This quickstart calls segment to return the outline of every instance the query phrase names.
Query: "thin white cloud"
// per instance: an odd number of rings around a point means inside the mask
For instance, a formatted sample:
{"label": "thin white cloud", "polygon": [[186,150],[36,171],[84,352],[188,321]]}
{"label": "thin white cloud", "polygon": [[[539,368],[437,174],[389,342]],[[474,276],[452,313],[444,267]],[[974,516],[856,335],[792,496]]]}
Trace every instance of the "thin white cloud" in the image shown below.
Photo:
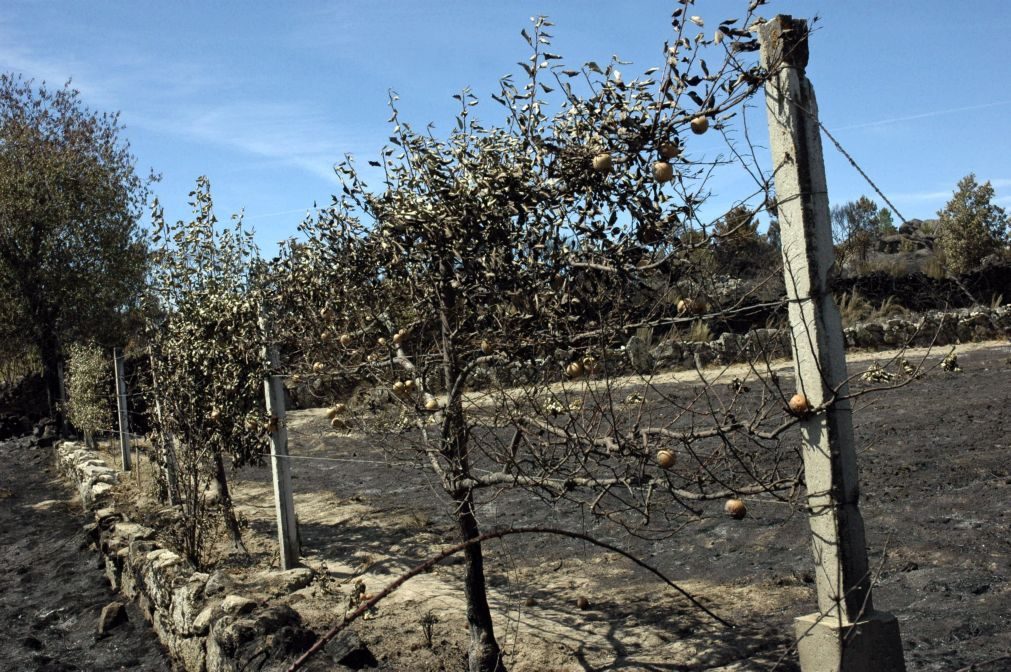
{"label": "thin white cloud", "polygon": [[172,135],[201,143],[213,143],[273,162],[293,166],[328,181],[336,180],[331,166],[347,152],[357,150],[359,144],[354,136],[342,131],[321,113],[306,112],[306,105],[291,103],[273,103],[248,100],[239,102],[216,104],[193,104],[178,107],[167,114],[131,116],[133,123],[149,130]]}
{"label": "thin white cloud", "polygon": [[112,102],[111,97],[105,86],[98,85],[88,78],[76,76],[85,70],[85,64],[74,60],[60,61],[41,55],[15,43],[5,31],[0,30],[0,69],[6,72],[20,73],[27,79],[33,79],[38,84],[46,83],[48,89],[62,87],[68,80],[72,80],[72,85],[91,101],[103,106]]}
{"label": "thin white cloud", "polygon": [[953,192],[950,188],[946,190],[923,191],[917,192],[905,192],[891,193],[887,194],[890,200],[908,202],[927,202],[936,201],[940,199],[946,199],[950,198]]}
{"label": "thin white cloud", "polygon": [[[897,202],[916,204],[922,204],[935,203],[942,204],[950,200],[957,186],[953,185],[949,188],[908,192],[897,192],[888,194],[890,199]],[[981,183],[989,181],[994,189],[999,191],[1011,186],[1011,178],[998,178],[987,180],[977,174],[977,180]],[[1011,200],[1011,195],[994,197],[994,202],[1006,202]]]}
{"label": "thin white cloud", "polygon": [[240,90],[253,88],[236,81],[232,73],[210,73],[203,64],[191,63],[182,58],[156,61],[142,54],[120,52],[120,66],[114,73],[94,71],[97,66],[72,58],[55,58],[21,43],[0,23],[0,69],[22,73],[27,77],[55,86],[62,85],[73,74],[73,86],[81,91],[90,106],[122,110],[121,120],[128,127],[138,128],[201,144],[213,143],[274,164],[287,165],[330,182],[336,182],[332,166],[346,154],[366,150],[356,136],[343,129],[322,111],[313,112],[304,102],[273,103],[239,96]]}

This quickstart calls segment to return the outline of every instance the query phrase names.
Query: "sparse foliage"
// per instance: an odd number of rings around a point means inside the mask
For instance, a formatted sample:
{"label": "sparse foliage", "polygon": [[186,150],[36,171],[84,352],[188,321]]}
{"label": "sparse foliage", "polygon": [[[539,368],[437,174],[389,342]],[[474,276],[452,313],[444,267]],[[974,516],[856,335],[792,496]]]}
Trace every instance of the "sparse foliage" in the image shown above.
{"label": "sparse foliage", "polygon": [[[748,495],[789,502],[803,484],[800,447],[784,438],[803,418],[825,409],[781,388],[762,341],[722,353],[749,366],[732,380],[709,378],[696,345],[716,340],[752,289],[728,289],[727,274],[761,283],[780,274],[778,220],[761,236],[758,215],[773,202],[763,170],[734,143],[730,121],[769,76],[748,55],[758,47],[751,25],[762,0],[751,0],[745,14],[703,34],[703,19],[675,10],[662,65],[630,80],[623,60],[568,69],[551,48],[550,22],[540,16],[522,35],[531,50],[522,83],[504,76],[492,98],[505,114],[497,126],[478,120],[478,95],[462,90],[454,129],[444,138],[403,121],[391,92],[391,143],[371,165],[381,176],[375,188],[350,157],[336,166],[342,193],[300,228],[305,240],[285,243],[269,274],[239,216],[231,228],[219,228],[207,178],[197,180],[191,222],[168,223],[155,202],[146,335],[159,409],[158,432],[174,439],[172,494],[180,515],[171,536],[194,565],[206,563],[208,538],[220,522],[238,551],[244,549],[229,490],[226,466],[260,462],[273,419],[262,412],[264,304],[271,304],[275,328],[288,381],[331,403],[332,428],[357,431],[388,450],[389,461],[418,463],[435,476],[451,503],[464,554],[471,672],[505,670],[488,603],[481,541],[521,532],[584,535],[534,528],[481,534],[479,504],[517,487],[553,506],[573,505],[644,539],[663,539],[707,515],[702,503],[718,500],[731,520],[746,518]],[[36,94],[51,117],[11,116],[16,133],[0,143],[0,291],[16,321],[33,314],[55,335],[32,335],[47,367],[66,341],[111,314],[119,325],[133,304],[147,252],[135,230],[138,200],[144,193],[114,118],[91,115],[67,89]],[[1006,239],[1007,216],[970,174],[941,215],[942,244],[953,269],[969,267]],[[89,433],[110,422],[103,392],[110,376],[101,349],[74,345],[70,350],[70,420]],[[26,261],[11,253],[23,234],[58,279],[72,246],[89,245],[116,253],[77,273],[106,284],[100,295],[84,296],[88,283],[40,297],[40,275],[18,276]],[[705,156],[693,141],[704,133],[718,134],[756,180],[756,191],[719,217],[708,213],[708,178],[727,160]],[[889,211],[865,197],[831,211],[840,250],[865,260],[879,236],[896,231]],[[649,346],[655,340],[696,366],[699,386],[688,391],[663,380]],[[840,302],[845,322],[903,311],[889,299],[876,308],[854,290]],[[13,110],[33,99],[32,85],[4,78],[1,94]],[[15,171],[26,158],[41,158],[38,191],[24,190]],[[352,618],[397,585],[370,596],[359,580],[347,599]],[[864,380],[898,385],[902,376],[874,366]],[[87,317],[72,323],[65,308],[70,300],[90,301]],[[430,649],[438,619],[430,612],[418,621]],[[334,592],[325,563],[314,587],[322,593]],[[958,370],[953,353],[941,367]]]}
{"label": "sparse foliage", "polygon": [[832,208],[832,234],[841,260],[852,259],[864,262],[875,247],[882,236],[896,231],[891,212],[886,208],[878,209],[878,204],[863,195],[857,199]]}
{"label": "sparse foliage", "polygon": [[[522,87],[506,76],[494,98],[507,112],[504,127],[487,126],[476,118],[477,96],[464,90],[454,130],[445,140],[415,129],[400,117],[392,95],[392,144],[372,166],[382,170],[383,185],[373,190],[350,158],[336,167],[343,187],[329,209],[303,223],[304,242],[289,243],[278,262],[277,304],[295,312],[279,327],[293,374],[314,389],[342,389],[334,380],[374,387],[366,402],[344,392],[334,397],[333,426],[367,432],[380,445],[399,447],[390,458],[416,459],[435,473],[452,502],[462,541],[478,539],[477,498],[507,487],[523,487],[552,503],[568,498],[640,534],[664,536],[700,513],[691,503],[757,491],[773,494],[796,485],[799,471],[795,450],[782,450],[779,436],[796,422],[781,415],[785,400],[773,383],[753,397],[704,387],[694,399],[679,400],[652,382],[652,369],[617,385],[628,364],[619,348],[637,328],[703,330],[705,314],[720,314],[736,306],[716,286],[713,241],[758,240],[751,213],[768,200],[762,183],[755,207],[742,205],[713,238],[714,223],[701,218],[706,179],[715,167],[693,158],[693,137],[714,128],[722,132],[737,106],[757,91],[763,76],[746,58],[757,45],[752,34],[730,21],[720,23],[715,41],[695,34],[678,9],[664,66],[629,80],[620,61],[568,70],[550,51],[550,23],[541,17],[524,36],[532,50]],[[491,671],[503,667],[486,598],[481,545],[467,545],[465,586],[471,635],[470,670]],[[654,461],[658,450],[681,455],[677,468],[665,469]],[[712,46],[723,60],[708,66],[699,54]],[[670,412],[657,414],[652,402],[670,403]]]}
{"label": "sparse foliage", "polygon": [[259,461],[264,451],[266,422],[263,416],[262,386],[265,370],[254,279],[258,251],[238,218],[231,229],[218,230],[208,180],[200,178],[192,195],[193,221],[168,224],[157,202],[154,209],[154,262],[152,276],[149,333],[158,388],[164,425],[158,429],[176,439],[177,501],[181,503],[181,531],[178,536],[183,550],[196,565],[201,562],[208,515],[219,511],[236,549],[242,550],[241,533],[232,508],[226,474],[226,458],[238,465]]}

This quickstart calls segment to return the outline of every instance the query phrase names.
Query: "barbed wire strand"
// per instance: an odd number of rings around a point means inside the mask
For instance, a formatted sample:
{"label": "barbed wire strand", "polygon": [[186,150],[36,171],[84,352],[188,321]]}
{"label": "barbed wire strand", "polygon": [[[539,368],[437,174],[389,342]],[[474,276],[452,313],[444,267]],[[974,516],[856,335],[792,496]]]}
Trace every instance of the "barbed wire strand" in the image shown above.
{"label": "barbed wire strand", "polygon": [[891,201],[853,157],[832,134],[817,115],[792,97],[788,95],[786,96],[794,105],[817,124],[820,130],[832,143],[835,147],[847,160],[850,164],[876,193],[880,196],[891,209],[898,216],[902,223],[906,223],[908,221]]}

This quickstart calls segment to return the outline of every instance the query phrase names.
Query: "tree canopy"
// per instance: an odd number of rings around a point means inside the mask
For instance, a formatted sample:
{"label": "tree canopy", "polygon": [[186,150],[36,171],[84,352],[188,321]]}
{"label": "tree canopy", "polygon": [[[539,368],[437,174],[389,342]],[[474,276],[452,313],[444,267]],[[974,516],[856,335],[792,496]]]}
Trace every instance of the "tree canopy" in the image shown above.
{"label": "tree canopy", "polygon": [[250,232],[244,229],[240,218],[235,216],[232,228],[220,228],[215,215],[209,180],[201,176],[191,196],[193,220],[170,223],[156,200],[153,208],[152,269],[149,296],[147,333],[152,371],[150,391],[159,398],[163,412],[156,425],[163,438],[171,435],[179,441],[172,460],[177,478],[165,484],[184,512],[171,534],[190,561],[199,566],[203,561],[204,514],[208,506],[200,494],[214,481],[219,499],[216,507],[236,550],[243,550],[238,522],[233,510],[226,477],[226,456],[237,466],[260,461],[265,442],[262,395],[264,373],[257,279],[259,255]]}
{"label": "tree canopy", "polygon": [[[671,16],[677,43],[664,46],[664,64],[631,79],[618,57],[605,66],[587,62],[580,70],[561,65],[561,57],[549,51],[551,23],[542,17],[521,34],[533,52],[522,65],[526,80],[503,77],[491,98],[504,109],[506,123],[486,126],[478,117],[480,100],[468,89],[455,96],[460,106],[453,128],[445,139],[417,129],[400,117],[395,94],[391,97],[391,144],[371,164],[383,171],[378,188],[365,184],[365,177],[349,158],[335,167],[342,186],[331,206],[308,218],[301,227],[305,240],[287,245],[278,261],[278,295],[271,300],[288,318],[277,328],[288,355],[289,382],[298,389],[332,389],[331,423],[338,430],[352,428],[385,449],[390,459],[430,468],[449,497],[461,540],[478,540],[478,497],[495,497],[502,488],[525,488],[547,501],[568,500],[637,532],[650,524],[676,529],[678,512],[698,516],[687,503],[761,488],[762,493],[788,487],[797,470],[772,459],[757,470],[740,457],[780,455],[779,434],[761,430],[781,395],[767,396],[749,424],[712,415],[712,434],[698,431],[699,417],[735,405],[690,401],[672,417],[657,418],[645,404],[655,363],[647,355],[627,357],[640,378],[618,386],[609,382],[624,366],[626,352],[662,333],[673,346],[704,314],[729,314],[737,297],[719,293],[714,244],[759,248],[754,213],[743,201],[717,225],[702,214],[713,166],[696,155],[694,139],[706,133],[726,134],[728,120],[759,90],[762,73],[747,55],[758,48],[753,33],[722,22],[712,41],[684,36],[698,18],[683,20],[681,7]],[[479,543],[465,549],[465,589],[471,644],[469,670],[490,672],[504,669],[484,588],[483,557]],[[675,449],[689,456],[707,454],[699,469],[670,470]],[[717,48],[725,60],[713,66],[695,56],[703,48]]]}
{"label": "tree canopy", "polygon": [[862,195],[856,200],[832,208],[831,213],[833,236],[842,257],[853,255],[864,262],[880,236],[896,233],[896,228],[890,211],[883,207],[879,209],[874,200]]}
{"label": "tree canopy", "polygon": [[939,213],[939,244],[945,256],[947,267],[952,273],[964,273],[978,266],[986,256],[997,251],[1007,239],[1009,219],[1005,210],[993,203],[994,190],[989,180],[980,186],[974,174],[969,174],[960,180],[952,198]]}
{"label": "tree canopy", "polygon": [[56,89],[10,74],[0,74],[0,301],[7,315],[3,337],[39,351],[51,396],[56,391],[56,367],[68,342],[93,339],[102,344],[112,344],[122,337],[124,322],[138,298],[145,274],[145,243],[138,221],[148,196],[146,182],[138,176],[128,143],[122,139],[118,115],[91,111],[69,83]]}

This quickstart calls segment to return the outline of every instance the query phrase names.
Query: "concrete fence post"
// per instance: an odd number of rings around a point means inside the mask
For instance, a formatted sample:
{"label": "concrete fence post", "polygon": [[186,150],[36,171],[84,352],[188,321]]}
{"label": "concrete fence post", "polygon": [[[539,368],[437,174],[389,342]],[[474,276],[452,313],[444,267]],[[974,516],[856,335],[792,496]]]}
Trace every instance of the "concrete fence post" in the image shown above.
{"label": "concrete fence post", "polygon": [[299,549],[297,523],[294,506],[291,482],[282,376],[274,375],[279,359],[277,351],[272,342],[271,324],[265,316],[261,316],[260,325],[264,340],[264,354],[269,369],[264,382],[267,415],[269,420],[272,477],[278,533],[280,564],[282,570],[288,570],[299,566]]}
{"label": "concrete fence post", "polygon": [[809,515],[816,572],[818,612],[796,619],[799,655],[803,672],[896,672],[905,670],[898,624],[894,616],[874,609],[863,523],[858,504],[859,492],[851,406],[849,399],[843,334],[839,312],[829,291],[828,274],[834,258],[828,198],[814,90],[805,73],[808,57],[807,22],[780,15],[760,27],[761,61],[770,78],[764,84],[775,182],[775,199],[780,228],[797,387],[814,410],[800,422]]}
{"label": "concrete fence post", "polygon": [[118,419],[120,440],[122,470],[127,471],[132,470],[131,449],[127,403],[127,394],[125,378],[125,371],[123,355],[120,349],[114,347],[113,354],[117,392]]}

